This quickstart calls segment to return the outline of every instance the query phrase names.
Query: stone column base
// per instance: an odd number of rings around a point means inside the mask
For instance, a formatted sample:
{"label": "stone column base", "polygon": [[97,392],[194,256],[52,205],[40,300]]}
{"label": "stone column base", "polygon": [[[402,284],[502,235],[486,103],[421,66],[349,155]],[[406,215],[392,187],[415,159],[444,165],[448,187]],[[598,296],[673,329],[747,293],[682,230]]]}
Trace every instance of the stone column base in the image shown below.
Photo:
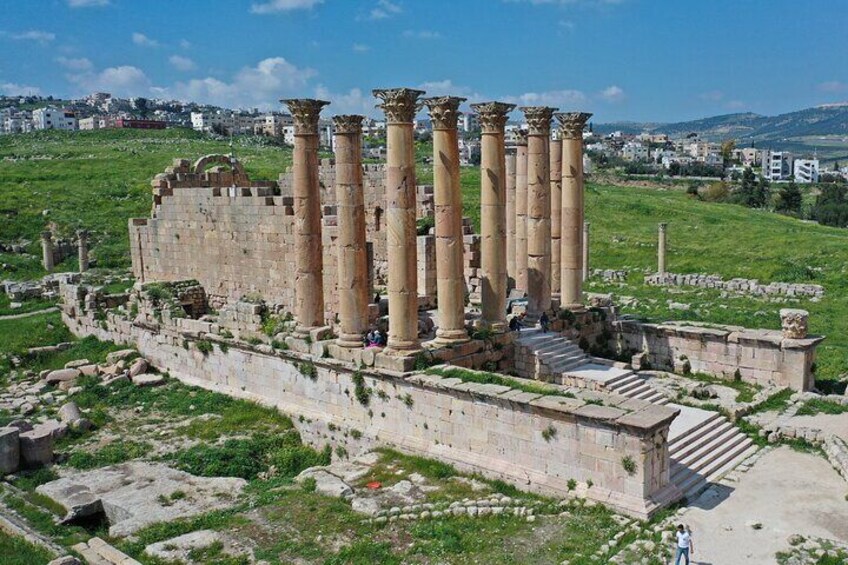
{"label": "stone column base", "polygon": [[459,330],[448,330],[442,331],[437,329],[435,338],[433,342],[438,345],[448,345],[462,343],[469,341],[470,337],[468,333],[465,329]]}
{"label": "stone column base", "polygon": [[362,348],[364,345],[363,336],[358,334],[348,334],[340,333],[339,337],[334,342],[341,347],[348,348]]}

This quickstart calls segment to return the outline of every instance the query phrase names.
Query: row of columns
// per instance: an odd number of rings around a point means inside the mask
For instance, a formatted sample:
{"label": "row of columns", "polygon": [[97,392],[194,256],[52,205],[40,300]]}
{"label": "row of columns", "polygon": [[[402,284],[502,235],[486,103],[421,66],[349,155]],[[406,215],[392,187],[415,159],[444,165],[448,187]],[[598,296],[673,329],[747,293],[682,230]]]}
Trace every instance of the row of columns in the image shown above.
{"label": "row of columns", "polygon": [[[505,304],[510,278],[528,293],[530,313],[537,314],[550,309],[552,292],[560,287],[569,304],[579,304],[582,273],[582,129],[590,114],[555,114],[561,125],[562,139],[551,140],[550,127],[555,109],[539,106],[521,108],[529,125],[526,138],[519,140],[515,154],[505,155],[504,128],[513,104],[489,102],[471,105],[481,123],[481,233],[482,325],[495,331],[506,331]],[[462,98],[447,96],[419,100],[423,91],[403,88],[373,90],[387,119],[386,199],[389,323],[386,353],[404,355],[419,349],[416,234],[416,186],[414,152],[414,117],[421,103],[428,108],[433,126],[435,223],[438,308],[437,342],[445,344],[467,341],[464,310],[465,284],[463,261],[462,212],[457,124]],[[339,234],[338,240],[339,346],[358,347],[367,328],[367,276],[363,186],[361,164],[361,115],[336,116],[336,187]],[[295,307],[298,333],[303,334],[324,325],[323,270],[318,166],[318,118],[325,101],[306,99],[283,100],[295,120],[294,185],[296,254]]]}
{"label": "row of columns", "polygon": [[[41,235],[42,253],[42,265],[45,271],[52,272],[55,267],[54,255],[55,250],[51,231],[43,231]],[[84,230],[77,230],[78,261],[79,272],[86,272],[89,267],[88,239],[89,235],[88,231]]]}

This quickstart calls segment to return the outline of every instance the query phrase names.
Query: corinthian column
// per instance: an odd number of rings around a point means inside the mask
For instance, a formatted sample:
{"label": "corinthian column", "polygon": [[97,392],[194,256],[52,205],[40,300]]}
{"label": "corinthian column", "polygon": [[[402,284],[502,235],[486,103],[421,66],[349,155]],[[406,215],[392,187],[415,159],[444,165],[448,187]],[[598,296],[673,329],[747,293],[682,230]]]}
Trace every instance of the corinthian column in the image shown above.
{"label": "corinthian column", "polygon": [[550,179],[551,259],[551,292],[558,295],[561,291],[561,221],[562,199],[562,142],[558,131],[554,130],[550,143]]}
{"label": "corinthian column", "polygon": [[516,234],[516,155],[514,151],[510,151],[505,154],[506,176],[506,254],[508,281],[508,288],[514,288],[516,284],[516,242],[515,238]]}
{"label": "corinthian column", "polygon": [[42,251],[43,256],[42,261],[43,268],[48,272],[52,272],[54,268],[54,246],[51,231],[44,231],[41,233]]}
{"label": "corinthian column", "polygon": [[361,138],[363,115],[340,115],[333,118],[335,133],[335,159],[338,237],[337,241],[338,263],[339,336],[336,343],[341,347],[362,347],[362,338],[368,327],[368,302],[369,294],[367,264],[363,177],[361,158],[362,151]]}
{"label": "corinthian column", "polygon": [[87,271],[89,267],[89,260],[88,241],[89,233],[85,230],[77,230],[78,246],[78,256],[79,272],[82,273]]}
{"label": "corinthian column", "polygon": [[438,326],[436,332],[436,342],[443,344],[462,342],[469,340],[464,321],[465,283],[463,265],[462,208],[457,124],[459,104],[466,98],[445,96],[427,99],[423,101],[429,110],[433,131],[434,159],[433,163],[436,249],[436,272],[438,303]]}
{"label": "corinthian column", "polygon": [[667,236],[667,223],[658,223],[658,263],[657,272],[662,275],[666,273],[666,258]]}
{"label": "corinthian column", "polygon": [[507,266],[506,261],[506,172],[504,138],[504,129],[507,119],[507,114],[516,106],[499,102],[487,102],[471,106],[478,113],[482,131],[481,152],[481,268],[482,289],[481,298],[482,322],[484,326],[495,331],[506,331]]}
{"label": "corinthian column", "polygon": [[562,179],[561,280],[561,302],[563,307],[582,308],[582,233],[584,218],[583,148],[582,133],[586,123],[592,114],[588,113],[573,112],[555,114],[560,123],[563,148]]}
{"label": "corinthian column", "polygon": [[406,88],[373,90],[373,95],[382,100],[380,106],[387,116],[387,134],[386,196],[389,322],[388,339],[386,353],[404,354],[419,349],[418,332],[417,262],[416,225],[416,186],[414,152],[413,122],[418,106],[418,98],[425,92]]}
{"label": "corinthian column", "polygon": [[527,276],[528,312],[532,315],[539,315],[551,308],[550,259],[551,235],[549,150],[550,124],[555,109],[547,107],[523,107],[528,126],[527,165],[527,253],[528,259]]}
{"label": "corinthian column", "polygon": [[527,292],[527,269],[528,265],[527,246],[527,137],[525,132],[519,132],[517,141],[516,158],[516,223],[515,250],[516,288],[524,292]]}
{"label": "corinthian column", "polygon": [[295,248],[296,267],[295,290],[295,315],[297,323],[296,332],[303,336],[308,335],[310,330],[324,325],[323,264],[321,233],[321,213],[318,152],[319,141],[318,122],[321,109],[330,102],[310,99],[289,99],[280,101],[287,105],[294,120],[293,188],[295,216]]}

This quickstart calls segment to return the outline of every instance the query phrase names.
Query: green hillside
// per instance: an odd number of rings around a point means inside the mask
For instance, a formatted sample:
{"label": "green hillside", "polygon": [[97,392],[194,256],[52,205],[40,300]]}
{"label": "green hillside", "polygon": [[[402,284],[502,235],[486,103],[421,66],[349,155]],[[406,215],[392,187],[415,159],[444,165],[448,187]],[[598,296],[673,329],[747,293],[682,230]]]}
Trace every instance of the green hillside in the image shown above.
{"label": "green hillside", "polygon": [[[824,227],[786,217],[727,204],[707,203],[689,198],[683,190],[589,185],[587,193],[587,220],[592,223],[592,268],[655,269],[656,223],[669,222],[669,270],[676,272],[700,272],[757,279],[761,281],[811,282],[825,286],[826,294],[821,302],[780,303],[756,298],[722,297],[715,291],[644,287],[641,274],[633,273],[626,284],[604,284],[593,279],[587,290],[634,297],[639,301],[623,310],[654,319],[689,319],[778,329],[780,307],[795,306],[811,310],[811,331],[829,336],[819,351],[818,376],[831,381],[848,369],[848,230]],[[56,132],[0,137],[0,243],[25,238],[33,239],[33,256],[27,260],[18,255],[0,254],[0,263],[17,266],[17,270],[0,271],[0,278],[40,277],[38,234],[48,222],[54,222],[60,233],[69,234],[81,226],[93,232],[93,254],[104,266],[128,266],[127,217],[149,215],[151,200],[148,181],[177,157],[195,158],[208,153],[229,152],[228,142],[181,129],[158,132],[114,130],[70,133]],[[272,179],[291,162],[290,149],[268,146],[257,140],[239,140],[235,149],[253,179]],[[462,174],[465,213],[479,222],[479,170],[465,167]],[[669,309],[668,300],[691,305],[688,310]],[[430,171],[422,167],[418,182],[430,182]],[[63,267],[74,268],[72,258]]]}

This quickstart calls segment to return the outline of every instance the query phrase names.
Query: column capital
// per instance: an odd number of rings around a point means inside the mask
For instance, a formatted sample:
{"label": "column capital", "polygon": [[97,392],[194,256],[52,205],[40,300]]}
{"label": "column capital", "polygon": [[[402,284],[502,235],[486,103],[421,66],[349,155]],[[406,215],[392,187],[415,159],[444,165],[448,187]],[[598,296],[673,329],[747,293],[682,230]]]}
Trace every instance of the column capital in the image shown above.
{"label": "column capital", "polygon": [[41,232],[41,239],[44,241],[51,241],[52,239],[52,232],[47,230]]}
{"label": "column capital", "polygon": [[403,123],[408,124],[414,122],[415,115],[420,107],[419,97],[426,92],[420,90],[404,88],[396,88],[394,89],[376,89],[372,90],[373,96],[383,101],[376,106],[385,112],[387,119],[387,123]]}
{"label": "column capital", "polygon": [[528,132],[522,129],[518,129],[516,132],[516,143],[515,141],[516,146],[527,146],[527,142]]}
{"label": "column capital", "polygon": [[658,226],[660,232],[665,232],[667,228],[667,223],[659,223]]}
{"label": "column capital", "polygon": [[459,109],[459,104],[467,99],[466,98],[450,96],[440,96],[427,98],[422,100],[423,104],[428,108],[434,130],[442,130],[457,129],[458,118],[460,114]]}
{"label": "column capital", "polygon": [[77,237],[79,240],[83,240],[88,239],[89,235],[89,231],[84,229],[81,229],[76,232]]}
{"label": "column capital", "polygon": [[514,109],[516,105],[495,101],[473,104],[470,107],[478,114],[481,127],[483,133],[502,133],[508,118],[507,114]]}
{"label": "column capital", "polygon": [[550,125],[554,114],[555,108],[543,106],[527,106],[518,108],[524,113],[529,129],[529,135],[543,135],[548,136],[550,132]]}
{"label": "column capital", "polygon": [[361,134],[362,130],[362,123],[365,116],[359,115],[337,115],[332,118],[335,131],[335,134]]}
{"label": "column capital", "polygon": [[313,99],[282,99],[281,102],[287,105],[294,119],[295,133],[299,135],[308,134],[318,135],[319,116],[322,108],[331,103],[326,101]]}
{"label": "column capital", "polygon": [[582,133],[587,121],[594,114],[582,112],[562,112],[554,114],[560,125],[560,129],[563,139],[582,139]]}

